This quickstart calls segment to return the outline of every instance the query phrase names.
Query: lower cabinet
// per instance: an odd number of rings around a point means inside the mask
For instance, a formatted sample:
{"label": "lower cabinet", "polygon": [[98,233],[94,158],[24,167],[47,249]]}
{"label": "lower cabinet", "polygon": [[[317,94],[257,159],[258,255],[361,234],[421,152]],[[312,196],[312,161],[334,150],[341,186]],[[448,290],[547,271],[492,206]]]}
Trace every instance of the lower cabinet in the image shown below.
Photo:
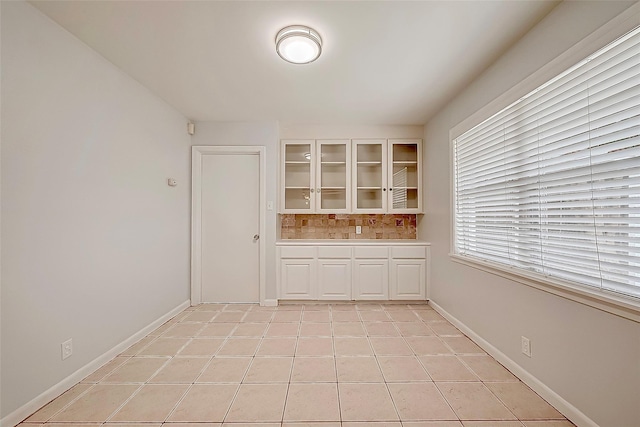
{"label": "lower cabinet", "polygon": [[429,244],[397,245],[372,244],[366,245],[343,245],[339,246],[300,244],[277,245],[278,271],[277,269],[278,299],[289,300],[427,300],[429,256]]}

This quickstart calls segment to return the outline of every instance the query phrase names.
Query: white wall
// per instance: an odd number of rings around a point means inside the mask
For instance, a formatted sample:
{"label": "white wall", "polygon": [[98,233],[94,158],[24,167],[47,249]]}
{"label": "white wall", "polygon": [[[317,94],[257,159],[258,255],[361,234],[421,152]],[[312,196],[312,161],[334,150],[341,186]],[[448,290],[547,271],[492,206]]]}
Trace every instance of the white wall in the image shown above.
{"label": "white wall", "polygon": [[[640,387],[640,324],[476,269],[452,262],[448,255],[450,248],[450,193],[449,130],[574,45],[634,2],[566,2],[561,4],[547,17],[425,126],[425,156],[426,214],[419,231],[432,245],[431,299],[539,380],[584,415],[573,420],[591,426],[589,419],[602,427],[637,427],[640,422],[640,407],[638,399]],[[531,360],[520,353],[520,335],[531,338],[533,355]]]}
{"label": "white wall", "polygon": [[[3,418],[189,298],[190,142],[183,116],[25,2],[1,2],[2,94],[2,154],[2,252],[1,337],[2,405],[0,414]],[[73,356],[62,362],[60,343],[73,338]],[[178,179],[179,187],[171,188],[165,183],[169,176]]]}
{"label": "white wall", "polygon": [[261,123],[253,122],[242,123],[238,122],[196,122],[196,133],[192,138],[192,145],[199,146],[211,146],[215,145],[222,146],[226,145],[233,146],[243,145],[248,146],[266,146],[266,201],[273,201],[274,210],[266,211],[266,229],[262,234],[265,239],[266,253],[266,299],[276,299],[276,291],[275,254],[277,207],[276,199],[277,189],[277,167],[279,143],[278,126],[277,122],[265,122]]}

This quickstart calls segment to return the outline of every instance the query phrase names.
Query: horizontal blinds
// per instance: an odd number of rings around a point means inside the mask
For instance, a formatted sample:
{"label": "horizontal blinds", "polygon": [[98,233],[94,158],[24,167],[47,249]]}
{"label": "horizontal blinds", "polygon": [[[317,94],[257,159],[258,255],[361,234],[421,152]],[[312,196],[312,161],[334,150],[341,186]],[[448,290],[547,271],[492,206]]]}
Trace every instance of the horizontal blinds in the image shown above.
{"label": "horizontal blinds", "polygon": [[500,263],[513,267],[571,281],[595,289],[609,291],[640,298],[640,27],[626,35],[455,139],[454,144],[455,200],[454,236],[455,253]]}

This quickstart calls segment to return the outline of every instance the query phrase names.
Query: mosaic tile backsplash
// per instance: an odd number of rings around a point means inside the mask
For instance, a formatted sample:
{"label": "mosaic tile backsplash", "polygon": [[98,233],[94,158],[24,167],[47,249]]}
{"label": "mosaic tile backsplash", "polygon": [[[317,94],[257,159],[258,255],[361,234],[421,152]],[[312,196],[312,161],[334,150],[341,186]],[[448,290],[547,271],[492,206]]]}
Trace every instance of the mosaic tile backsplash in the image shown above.
{"label": "mosaic tile backsplash", "polygon": [[[416,239],[416,215],[384,214],[281,214],[281,239]],[[362,226],[362,234],[356,234],[355,232],[358,225]]]}

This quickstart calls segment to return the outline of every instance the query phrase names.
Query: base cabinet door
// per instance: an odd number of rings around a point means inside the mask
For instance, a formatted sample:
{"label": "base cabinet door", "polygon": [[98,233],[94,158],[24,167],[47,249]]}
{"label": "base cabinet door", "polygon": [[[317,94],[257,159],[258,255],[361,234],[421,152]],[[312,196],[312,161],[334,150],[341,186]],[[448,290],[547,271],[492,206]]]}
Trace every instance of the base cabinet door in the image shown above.
{"label": "base cabinet door", "polygon": [[393,259],[391,263],[390,288],[391,295],[390,296],[391,300],[426,300],[426,282],[425,278],[426,268],[426,260],[422,259]]}
{"label": "base cabinet door", "polygon": [[351,266],[351,259],[339,260],[334,260],[322,259],[318,261],[318,299],[325,300],[351,300],[351,285],[352,281]]}
{"label": "base cabinet door", "polygon": [[353,300],[389,300],[389,263],[387,259],[364,260],[360,259],[354,260]]}
{"label": "base cabinet door", "polygon": [[302,300],[311,299],[316,299],[316,279],[317,275],[316,270],[316,261],[312,259],[283,259],[281,262],[281,293],[280,298],[285,299],[298,299]]}

